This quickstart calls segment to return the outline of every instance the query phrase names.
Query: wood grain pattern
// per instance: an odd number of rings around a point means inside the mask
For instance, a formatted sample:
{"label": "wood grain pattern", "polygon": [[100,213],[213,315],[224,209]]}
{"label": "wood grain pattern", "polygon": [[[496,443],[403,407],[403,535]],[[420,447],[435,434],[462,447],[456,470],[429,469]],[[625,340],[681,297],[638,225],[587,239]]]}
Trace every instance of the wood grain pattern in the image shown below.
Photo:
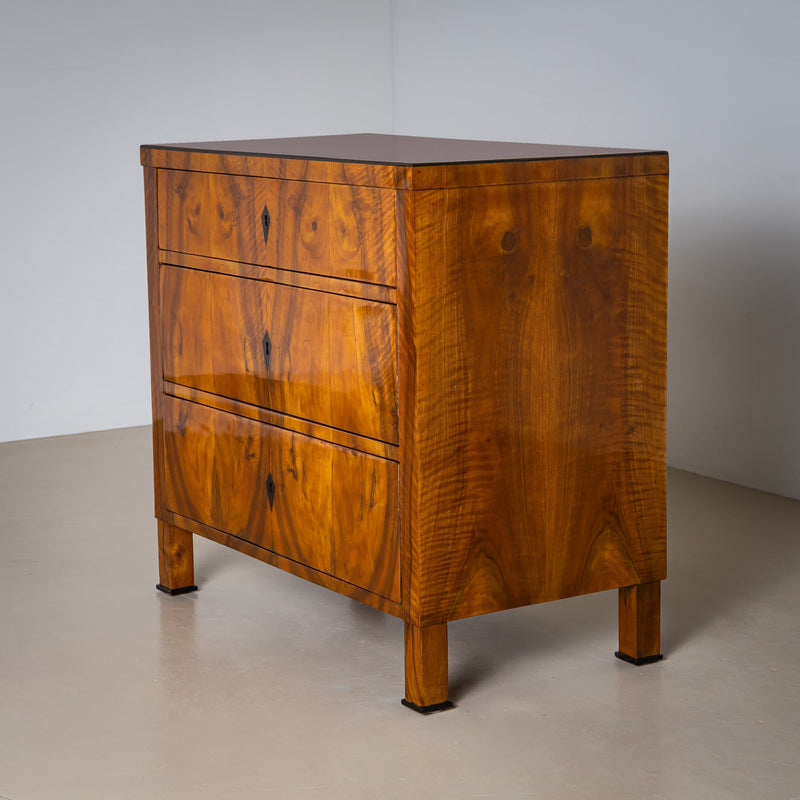
{"label": "wood grain pattern", "polygon": [[275,411],[170,382],[164,382],[163,386],[165,394],[178,398],[200,403],[207,406],[299,433],[337,445],[397,462],[399,461],[399,446],[355,434],[351,432],[325,426],[315,422],[284,414]]}
{"label": "wood grain pattern", "polygon": [[401,600],[398,536],[398,464],[327,444],[291,432],[275,429],[271,447],[271,467],[277,486],[275,495],[272,549],[283,555],[395,601]]}
{"label": "wood grain pattern", "polygon": [[[396,370],[396,322],[394,306],[326,293],[164,265],[161,270],[162,341],[163,372],[165,380],[393,443],[398,441]],[[269,335],[269,362],[264,351],[264,335]]]}
{"label": "wood grain pattern", "polygon": [[660,654],[660,625],[661,585],[659,581],[647,583],[619,589],[619,652],[632,660],[651,659]]}
{"label": "wood grain pattern", "polygon": [[500,142],[373,134],[343,135],[142,146],[141,164],[163,168],[405,189],[421,189],[653,174],[667,171],[666,153],[655,151],[508,142]]}
{"label": "wood grain pattern", "polygon": [[416,523],[418,515],[418,483],[416,479],[416,465],[417,461],[415,420],[416,392],[416,360],[414,316],[415,257],[414,192],[402,191],[397,193],[396,201],[398,242],[397,258],[398,272],[397,299],[398,333],[398,402],[400,433],[400,542],[402,565],[403,596],[406,600],[410,621],[419,625],[419,553]]}
{"label": "wood grain pattern", "polygon": [[414,167],[410,187],[415,190],[443,189],[512,184],[595,179],[610,179],[668,173],[668,157],[665,153],[615,157],[568,158],[562,159],[464,164],[449,164]]}
{"label": "wood grain pattern", "polygon": [[161,389],[162,374],[161,369],[161,341],[158,243],[158,213],[157,170],[146,167],[143,171],[145,209],[149,331],[151,378],[151,396],[153,427],[152,433],[154,474],[154,513],[157,518],[163,510],[163,501],[162,490],[164,479],[162,394]]}
{"label": "wood grain pattern", "polygon": [[447,627],[444,623],[425,627],[421,627],[405,622],[405,699],[416,706],[422,708],[446,702],[448,698],[448,654]]}
{"label": "wood grain pattern", "polygon": [[192,534],[184,529],[169,524],[159,519],[158,526],[159,584],[170,591],[178,591],[194,586],[194,566]]}
{"label": "wood grain pattern", "polygon": [[154,149],[143,152],[142,164],[153,167],[211,173],[362,186],[403,190],[423,190],[474,186],[622,177],[668,173],[668,158],[665,154],[596,158],[584,158],[411,166],[396,166],[373,164],[344,164],[340,162],[308,161],[296,159],[280,159]]}
{"label": "wood grain pattern", "polygon": [[[369,456],[183,400],[167,397],[165,403],[166,506],[173,512],[202,523],[394,601],[400,601],[397,520],[397,464]],[[267,487],[270,475],[276,487],[272,504]]]}
{"label": "wood grain pattern", "polygon": [[[164,170],[159,181],[159,244],[164,249],[393,286],[395,281],[394,191],[374,188]],[[265,240],[261,217],[265,207],[270,215],[269,233]]]}
{"label": "wood grain pattern", "polygon": [[396,290],[392,287],[362,283],[320,275],[282,270],[270,267],[171,251],[159,251],[160,263],[176,266],[182,266],[212,272],[264,281],[364,299],[378,302],[396,304]]}
{"label": "wood grain pattern", "polygon": [[393,601],[368,590],[322,572],[263,548],[253,543],[171,511],[165,510],[162,515],[167,523],[179,527],[230,548],[310,582],[365,604],[401,619],[407,619],[407,609],[404,603]]}
{"label": "wood grain pattern", "polygon": [[410,187],[411,167],[375,164],[301,159],[288,159],[165,149],[154,147],[141,147],[141,165],[154,168],[291,180],[393,189]]}
{"label": "wood grain pattern", "polygon": [[519,185],[415,194],[416,260],[415,294],[417,474],[418,483],[419,610],[410,616],[426,625],[503,608],[661,579],[665,572],[666,181],[661,177]]}
{"label": "wood grain pattern", "polygon": [[[406,623],[406,700],[422,708],[447,701],[447,621],[458,618],[610,588],[620,588],[620,653],[635,660],[659,653],[661,580],[666,576],[665,449],[667,204],[668,156],[661,151],[621,151],[403,137],[347,136],[144,148],[157,483],[162,568],[173,582],[185,579],[192,531],[402,618]],[[271,216],[266,244],[260,216],[265,204]],[[269,368],[261,346],[265,330],[271,337]]]}

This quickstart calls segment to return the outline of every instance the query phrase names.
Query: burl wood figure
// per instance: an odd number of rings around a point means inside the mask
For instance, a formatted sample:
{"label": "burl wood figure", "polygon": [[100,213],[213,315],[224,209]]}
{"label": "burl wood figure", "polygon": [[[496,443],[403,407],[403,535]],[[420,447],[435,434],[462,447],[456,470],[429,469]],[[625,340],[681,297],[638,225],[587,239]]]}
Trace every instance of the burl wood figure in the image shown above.
{"label": "burl wood figure", "polygon": [[194,589],[192,535],[201,535],[405,620],[406,705],[424,713],[448,708],[447,621],[607,589],[619,589],[619,657],[639,665],[660,659],[660,581],[666,577],[665,436],[668,158],[665,152],[363,135],[144,146],[141,151],[145,182],[154,422],[155,509],[159,531],[160,589],[174,595]]}

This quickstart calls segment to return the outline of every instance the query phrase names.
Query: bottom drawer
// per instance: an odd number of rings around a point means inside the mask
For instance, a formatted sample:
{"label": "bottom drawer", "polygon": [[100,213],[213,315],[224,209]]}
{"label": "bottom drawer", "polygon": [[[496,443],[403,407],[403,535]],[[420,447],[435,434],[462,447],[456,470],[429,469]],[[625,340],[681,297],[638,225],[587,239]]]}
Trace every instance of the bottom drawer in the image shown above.
{"label": "bottom drawer", "polygon": [[188,401],[165,396],[165,504],[170,511],[218,529],[399,603],[400,599],[398,528],[398,464]]}

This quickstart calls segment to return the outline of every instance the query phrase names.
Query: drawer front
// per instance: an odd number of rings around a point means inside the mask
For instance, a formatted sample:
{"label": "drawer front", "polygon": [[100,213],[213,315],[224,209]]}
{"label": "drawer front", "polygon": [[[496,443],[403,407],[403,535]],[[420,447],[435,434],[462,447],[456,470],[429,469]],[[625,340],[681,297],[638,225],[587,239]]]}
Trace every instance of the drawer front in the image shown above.
{"label": "drawer front", "polygon": [[159,244],[162,249],[395,286],[395,192],[388,189],[167,170],[161,170],[158,178]]}
{"label": "drawer front", "polygon": [[396,339],[396,309],[392,305],[249,279],[164,265],[161,269],[162,359],[165,380],[393,443],[398,441],[395,343]]}
{"label": "drawer front", "polygon": [[187,401],[165,397],[165,502],[169,510],[243,539],[305,565],[395,601],[400,602],[398,531],[398,468],[397,463],[321,442],[315,439]]}

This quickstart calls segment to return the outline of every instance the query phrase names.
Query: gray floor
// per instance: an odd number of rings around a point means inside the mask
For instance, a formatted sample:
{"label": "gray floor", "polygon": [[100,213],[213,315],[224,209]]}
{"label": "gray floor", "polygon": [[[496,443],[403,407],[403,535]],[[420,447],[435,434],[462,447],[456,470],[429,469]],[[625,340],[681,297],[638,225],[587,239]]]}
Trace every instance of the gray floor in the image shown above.
{"label": "gray floor", "polygon": [[155,524],[152,517],[149,428],[133,429],[0,445],[0,795],[17,800],[117,798],[337,798],[381,800],[385,798],[800,798],[800,503],[676,471],[669,475],[670,578],[664,585],[663,663],[637,669],[616,660],[616,596],[606,593],[451,623],[450,659],[453,711],[423,718],[402,707],[402,623],[202,539],[195,545],[199,593],[173,599],[156,592]]}

